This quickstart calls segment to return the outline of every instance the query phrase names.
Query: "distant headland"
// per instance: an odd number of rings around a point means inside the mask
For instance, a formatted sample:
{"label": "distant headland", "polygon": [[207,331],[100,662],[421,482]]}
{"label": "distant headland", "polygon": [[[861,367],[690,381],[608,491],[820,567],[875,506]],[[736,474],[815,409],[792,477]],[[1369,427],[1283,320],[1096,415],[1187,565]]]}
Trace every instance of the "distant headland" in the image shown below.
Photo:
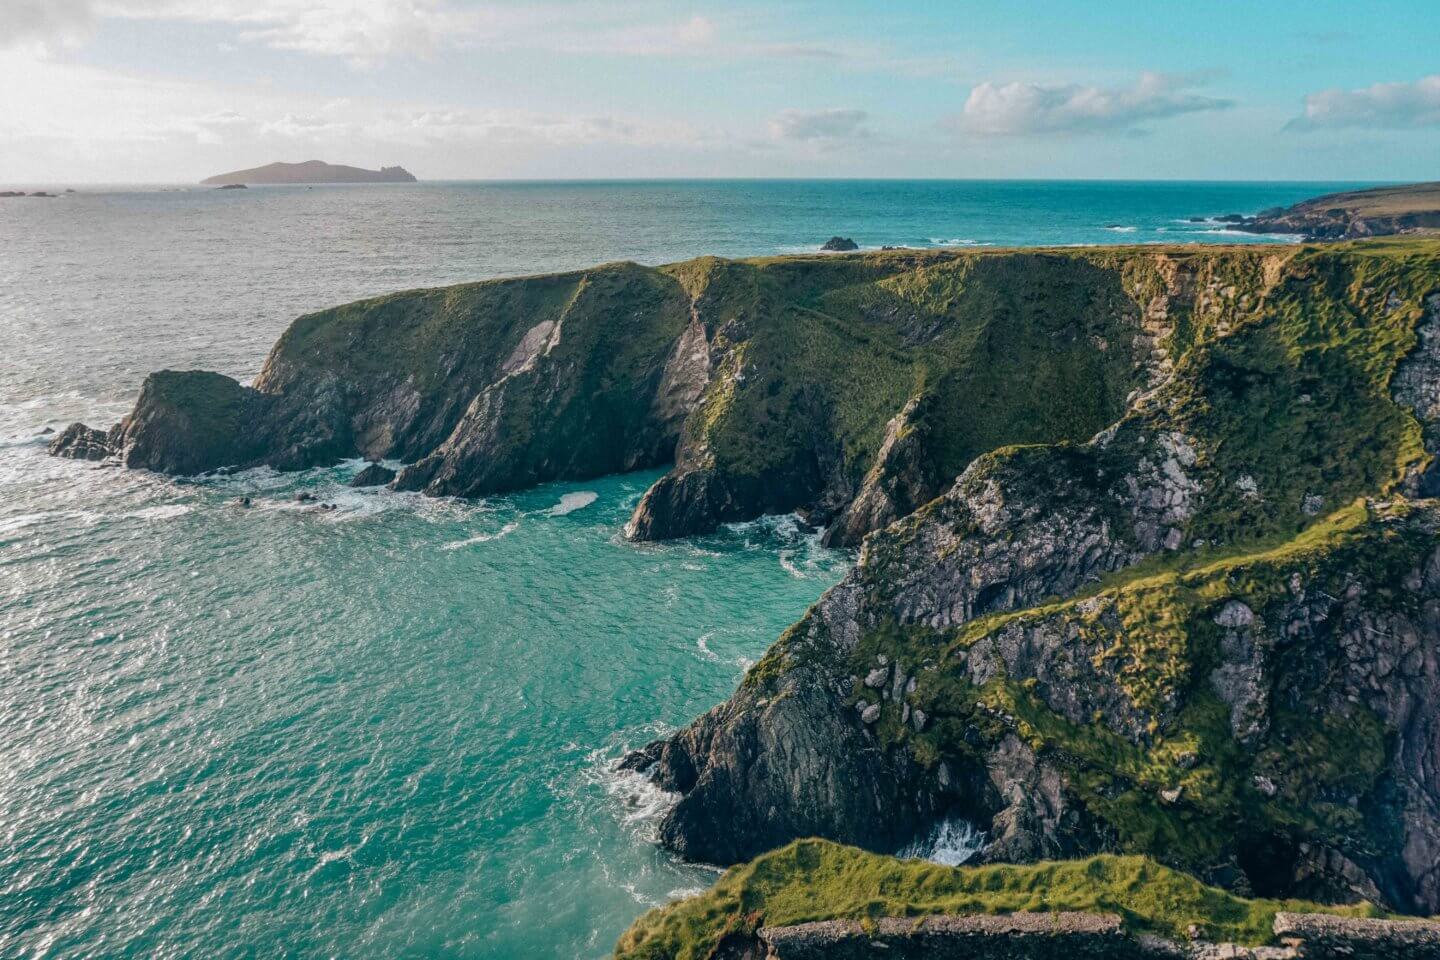
{"label": "distant headland", "polygon": [[1398,234],[1433,233],[1440,229],[1440,182],[1428,182],[1376,188],[1324,195],[1289,207],[1265,210],[1252,217],[1233,216],[1220,218],[1234,229],[1247,232],[1299,234],[1309,239],[1326,240],[1351,239]]}
{"label": "distant headland", "polygon": [[383,167],[378,171],[314,160],[296,163],[278,162],[255,168],[215,175],[200,182],[205,185],[265,184],[378,183],[416,182],[416,178],[401,166]]}

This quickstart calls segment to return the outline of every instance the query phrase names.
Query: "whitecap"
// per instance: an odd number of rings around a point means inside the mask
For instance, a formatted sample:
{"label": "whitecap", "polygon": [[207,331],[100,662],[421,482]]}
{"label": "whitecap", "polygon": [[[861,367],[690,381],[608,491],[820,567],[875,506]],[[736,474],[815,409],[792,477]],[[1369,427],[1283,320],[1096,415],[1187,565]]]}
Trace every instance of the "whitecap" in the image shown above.
{"label": "whitecap", "polygon": [[1128,233],[1132,233],[1137,230],[1137,226],[1123,225],[1109,225],[1103,228],[1109,232]]}
{"label": "whitecap", "polygon": [[513,521],[506,524],[499,530],[492,533],[483,534],[457,541],[448,542],[442,545],[441,549],[449,551],[473,545],[490,542],[506,536],[519,527],[519,521]]}
{"label": "whitecap", "polygon": [[721,658],[709,649],[708,642],[713,633],[706,633],[696,640],[696,645],[702,655],[702,658],[711,662],[721,662]]}
{"label": "whitecap", "polygon": [[966,819],[950,818],[937,822],[928,833],[900,850],[897,854],[900,859],[924,860],[951,867],[958,866],[970,860],[983,849],[987,836]]}
{"label": "whitecap", "polygon": [[942,246],[973,246],[984,245],[979,241],[967,238],[936,238],[932,237],[927,241],[932,244]]}
{"label": "whitecap", "polygon": [[562,495],[558,503],[549,510],[550,516],[564,516],[593,504],[598,498],[598,494],[593,491],[577,491]]}

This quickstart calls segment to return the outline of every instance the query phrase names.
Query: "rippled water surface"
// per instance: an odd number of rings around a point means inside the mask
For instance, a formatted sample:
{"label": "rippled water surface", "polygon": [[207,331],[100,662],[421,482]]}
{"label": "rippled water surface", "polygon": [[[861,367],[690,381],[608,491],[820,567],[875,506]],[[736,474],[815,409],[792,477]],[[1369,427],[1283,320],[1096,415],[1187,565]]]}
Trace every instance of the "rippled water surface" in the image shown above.
{"label": "rippled water surface", "polygon": [[[787,518],[772,518],[680,544],[634,546],[619,540],[619,527],[652,475],[634,475],[470,503],[344,487],[358,462],[291,476],[266,471],[180,481],[45,457],[43,432],[78,418],[106,426],[126,410],[147,371],[203,367],[249,379],[288,320],[305,311],[388,290],[630,259],[655,263],[706,253],[741,255],[811,249],[834,232],[868,245],[1243,240],[1187,219],[1292,202],[1333,185],[881,183],[450,184],[233,190],[84,189],[58,200],[0,200],[0,866],[0,956],[600,957],[641,910],[711,882],[712,870],[675,863],[652,846],[650,832],[665,798],[611,772],[610,759],[723,700],[751,661],[849,565]],[[329,512],[294,501],[302,488],[337,506]]]}

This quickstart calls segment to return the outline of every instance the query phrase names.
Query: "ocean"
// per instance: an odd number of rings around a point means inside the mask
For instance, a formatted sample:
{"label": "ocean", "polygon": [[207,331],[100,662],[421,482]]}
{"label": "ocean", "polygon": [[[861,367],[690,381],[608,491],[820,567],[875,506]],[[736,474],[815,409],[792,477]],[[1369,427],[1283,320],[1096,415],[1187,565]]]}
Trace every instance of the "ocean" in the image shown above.
{"label": "ocean", "polygon": [[[769,517],[690,541],[632,546],[619,529],[654,474],[629,475],[470,502],[345,487],[358,461],[292,475],[265,471],[177,480],[45,456],[46,433],[79,418],[106,427],[125,413],[150,370],[207,368],[249,380],[288,321],[304,312],[387,291],[630,260],[656,264],[704,254],[743,256],[812,251],[834,233],[869,247],[1291,241],[1232,233],[1211,218],[1281,205],[1354,184],[1262,183],[704,181],[700,182],[436,183],[215,191],[198,187],[84,187],[56,199],[0,199],[0,823],[0,957],[396,957],[601,958],[639,912],[713,883],[717,870],[675,862],[653,844],[664,795],[613,768],[614,758],[720,703],[773,639],[849,569],[851,555],[826,549],[792,517]],[[302,489],[338,506],[321,512],[294,501]]]}

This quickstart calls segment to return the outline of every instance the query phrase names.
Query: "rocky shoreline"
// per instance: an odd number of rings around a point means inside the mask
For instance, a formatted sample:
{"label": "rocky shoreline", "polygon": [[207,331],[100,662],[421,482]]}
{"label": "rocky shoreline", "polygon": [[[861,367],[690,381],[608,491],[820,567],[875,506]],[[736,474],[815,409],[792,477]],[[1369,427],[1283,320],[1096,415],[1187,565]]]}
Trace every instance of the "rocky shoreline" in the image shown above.
{"label": "rocky shoreline", "polygon": [[1233,229],[1249,233],[1298,235],[1311,240],[1345,240],[1440,231],[1440,182],[1373,189],[1326,195],[1288,207],[1267,209],[1250,218],[1232,214],[1219,219]]}

